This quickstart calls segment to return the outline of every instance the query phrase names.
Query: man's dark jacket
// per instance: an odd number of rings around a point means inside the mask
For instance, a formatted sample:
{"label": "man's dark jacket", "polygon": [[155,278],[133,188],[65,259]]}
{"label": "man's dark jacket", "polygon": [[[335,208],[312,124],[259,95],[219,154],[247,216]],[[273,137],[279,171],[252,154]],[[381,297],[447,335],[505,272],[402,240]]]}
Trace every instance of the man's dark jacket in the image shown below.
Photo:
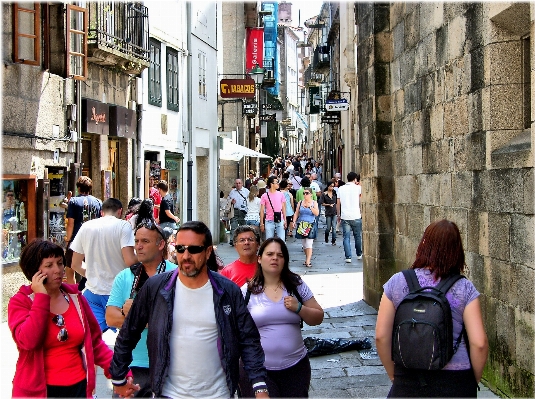
{"label": "man's dark jacket", "polygon": [[[111,379],[116,384],[124,381],[132,359],[132,351],[140,339],[141,334],[148,322],[147,342],[152,390],[156,397],[160,397],[165,379],[169,372],[170,354],[169,344],[171,331],[175,291],[179,268],[174,271],[163,273],[149,278],[136,297],[116,340],[113,359],[110,368]],[[258,330],[245,304],[241,291],[236,284],[219,274],[208,271],[210,281],[212,285],[215,315],[218,328],[217,348],[226,377],[227,385],[232,398],[238,386],[239,374],[239,358],[241,357],[246,371],[252,384],[261,383],[257,386],[265,388],[266,371],[264,367],[265,359]],[[189,356],[185,353],[180,355]]]}

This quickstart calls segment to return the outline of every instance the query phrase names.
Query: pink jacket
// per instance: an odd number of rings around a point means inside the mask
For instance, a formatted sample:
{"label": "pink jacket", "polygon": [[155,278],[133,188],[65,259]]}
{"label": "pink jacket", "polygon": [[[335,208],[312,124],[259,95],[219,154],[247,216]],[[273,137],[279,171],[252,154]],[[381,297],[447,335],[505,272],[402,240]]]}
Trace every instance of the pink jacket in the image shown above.
{"label": "pink jacket", "polygon": [[[44,354],[43,343],[45,339],[46,331],[44,327],[48,321],[50,306],[50,297],[45,294],[33,294],[30,285],[23,285],[19,290],[10,300],[8,306],[8,324],[19,352],[13,384],[12,397],[47,397],[46,381],[44,373]],[[76,285],[62,284],[62,288],[69,296],[72,302],[76,307],[85,331],[84,344],[82,348],[83,363],[86,368],[87,389],[86,394],[90,399],[96,383],[95,364],[103,368],[106,377],[110,378],[109,369],[113,353],[102,339],[102,334],[98,323],[91,310],[87,301],[78,290]]]}

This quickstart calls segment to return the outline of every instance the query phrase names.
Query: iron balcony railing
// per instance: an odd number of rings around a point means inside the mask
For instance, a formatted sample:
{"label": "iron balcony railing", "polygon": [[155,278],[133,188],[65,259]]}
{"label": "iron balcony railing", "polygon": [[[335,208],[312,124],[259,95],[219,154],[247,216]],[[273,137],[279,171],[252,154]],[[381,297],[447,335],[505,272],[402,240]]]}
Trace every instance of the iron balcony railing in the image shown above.
{"label": "iron balcony railing", "polygon": [[327,45],[320,45],[315,48],[313,58],[312,67],[314,71],[321,72],[326,69],[329,69],[330,65],[330,47]]}
{"label": "iron balcony railing", "polygon": [[96,44],[116,50],[127,55],[139,58],[145,61],[150,61],[149,52],[149,31],[148,8],[137,2],[119,2],[99,1],[99,2],[88,2],[89,17],[88,44]]}

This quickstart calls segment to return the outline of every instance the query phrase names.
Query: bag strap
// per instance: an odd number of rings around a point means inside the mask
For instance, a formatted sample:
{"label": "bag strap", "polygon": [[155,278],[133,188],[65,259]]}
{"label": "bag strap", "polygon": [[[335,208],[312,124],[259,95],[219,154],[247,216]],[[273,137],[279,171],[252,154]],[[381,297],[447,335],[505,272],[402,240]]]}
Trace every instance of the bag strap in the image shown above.
{"label": "bag strap", "polygon": [[410,293],[414,293],[422,288],[418,280],[414,269],[407,269],[402,271],[404,277],[408,285],[409,291]]}
{"label": "bag strap", "polygon": [[266,192],[266,194],[267,196],[273,211],[274,213],[275,211],[273,206],[268,192]]}
{"label": "bag strap", "polygon": [[441,281],[436,287],[436,289],[441,291],[445,295],[457,281],[466,277],[460,274],[455,274],[457,275],[452,275],[447,277],[447,278],[441,280]]}
{"label": "bag strap", "polygon": [[245,305],[247,306],[248,303],[250,299],[251,293],[251,292],[248,288],[246,293],[245,300]]}
{"label": "bag strap", "polygon": [[238,194],[246,201],[248,200],[241,194],[239,190],[235,189]]}

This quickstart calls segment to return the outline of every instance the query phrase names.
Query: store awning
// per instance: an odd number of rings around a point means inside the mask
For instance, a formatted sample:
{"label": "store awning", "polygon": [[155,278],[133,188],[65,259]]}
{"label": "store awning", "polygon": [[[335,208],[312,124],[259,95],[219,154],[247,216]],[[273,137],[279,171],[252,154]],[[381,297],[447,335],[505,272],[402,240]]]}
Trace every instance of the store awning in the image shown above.
{"label": "store awning", "polygon": [[239,161],[245,156],[251,157],[266,158],[272,158],[269,156],[253,150],[244,146],[239,145],[232,142],[231,139],[226,139],[226,137],[223,141],[223,147],[220,151],[220,159],[228,160]]}

